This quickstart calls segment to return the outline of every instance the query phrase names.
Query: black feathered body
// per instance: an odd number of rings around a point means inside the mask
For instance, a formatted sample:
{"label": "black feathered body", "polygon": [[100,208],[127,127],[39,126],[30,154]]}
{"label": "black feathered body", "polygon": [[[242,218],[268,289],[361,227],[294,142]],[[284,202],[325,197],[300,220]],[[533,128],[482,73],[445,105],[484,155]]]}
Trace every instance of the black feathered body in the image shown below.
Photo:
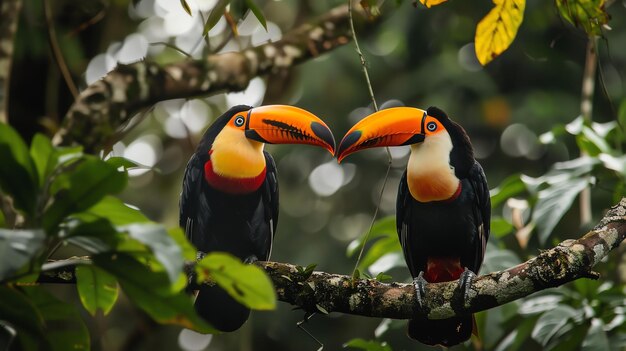
{"label": "black feathered body", "polygon": [[[430,282],[456,280],[466,268],[477,274],[482,263],[490,230],[490,215],[491,209],[489,192],[485,175],[481,166],[474,158],[471,144],[465,131],[457,124],[450,120],[442,111],[435,108],[428,108],[428,115],[438,118],[450,136],[453,147],[449,155],[450,164],[460,184],[460,191],[448,200],[424,202],[418,201],[410,194],[406,170],[402,177],[398,189],[396,223],[399,237],[407,265],[414,279],[423,271],[426,280]],[[431,320],[421,317],[409,320],[408,332],[411,337],[425,344],[450,347],[469,339],[475,326],[473,315],[440,320]]]}
{"label": "black feathered body", "polygon": [[[210,159],[209,151],[215,138],[234,114],[250,109],[250,106],[236,106],[217,119],[205,133],[196,151],[187,164],[180,201],[180,226],[185,229],[186,236],[199,251],[206,253],[217,251],[230,253],[243,261],[265,260],[269,259],[278,217],[278,188],[276,166],[270,154],[264,152],[266,165],[265,180],[257,190],[243,194],[231,194],[211,187],[205,179],[205,165]],[[217,286],[203,286],[199,292],[195,304],[197,312],[216,328],[223,331],[232,331],[238,329],[247,319],[250,311],[231,297],[222,289]]]}

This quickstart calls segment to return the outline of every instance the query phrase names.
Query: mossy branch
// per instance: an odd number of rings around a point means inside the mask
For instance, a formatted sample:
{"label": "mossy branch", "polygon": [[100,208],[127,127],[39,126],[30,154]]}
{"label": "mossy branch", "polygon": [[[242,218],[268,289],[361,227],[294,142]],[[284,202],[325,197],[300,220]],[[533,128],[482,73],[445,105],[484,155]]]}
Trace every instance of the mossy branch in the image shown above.
{"label": "mossy branch", "polygon": [[[536,257],[509,269],[479,276],[471,284],[470,298],[465,305],[456,281],[442,283],[426,284],[425,310],[418,312],[413,284],[402,283],[384,283],[371,279],[354,280],[351,276],[316,271],[305,277],[293,264],[274,262],[257,262],[268,274],[275,286],[279,300],[299,307],[308,312],[335,312],[379,318],[410,319],[416,313],[421,313],[432,319],[441,319],[489,309],[516,300],[545,289],[556,287],[580,278],[598,279],[599,275],[592,271],[593,267],[605,257],[626,238],[626,197],[619,204],[613,207],[593,229],[578,240],[567,240],[552,249],[543,251]],[[43,283],[75,283],[73,267],[65,267],[59,271],[49,272],[38,280]]]}
{"label": "mossy branch", "polygon": [[201,60],[188,59],[163,66],[148,60],[126,65],[119,65],[102,79],[87,87],[78,97],[65,116],[62,126],[52,141],[57,145],[82,144],[87,152],[93,153],[114,142],[118,131],[124,125],[139,111],[157,102],[177,98],[190,98],[196,96],[207,96],[215,93],[241,91],[246,88],[251,80],[255,77],[290,69],[294,66],[323,54],[351,41],[348,6],[344,5],[335,8],[309,23],[304,24],[285,34],[281,40],[236,52],[211,55]]}

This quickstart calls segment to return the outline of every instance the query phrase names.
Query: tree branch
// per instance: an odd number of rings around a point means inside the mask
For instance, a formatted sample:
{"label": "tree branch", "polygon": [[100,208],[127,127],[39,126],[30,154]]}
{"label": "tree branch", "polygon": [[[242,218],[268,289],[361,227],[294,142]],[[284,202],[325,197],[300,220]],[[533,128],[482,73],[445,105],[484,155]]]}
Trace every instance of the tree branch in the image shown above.
{"label": "tree branch", "polygon": [[[379,318],[409,319],[417,313],[423,314],[432,319],[441,319],[486,310],[516,300],[545,289],[559,286],[580,278],[596,279],[600,276],[591,269],[626,238],[626,197],[611,209],[594,229],[577,240],[567,240],[552,249],[543,251],[536,257],[509,269],[479,276],[471,284],[470,298],[465,306],[456,281],[426,285],[425,310],[418,312],[413,284],[402,283],[382,283],[372,279],[353,280],[350,276],[315,271],[308,278],[298,271],[295,265],[275,262],[257,262],[268,274],[275,286],[279,300],[312,312],[335,312]],[[42,283],[75,283],[74,267],[66,267],[54,272],[46,272],[38,281]],[[189,271],[194,271],[191,263]]]}
{"label": "tree branch", "polygon": [[313,22],[304,24],[283,36],[281,40],[241,51],[212,55],[202,60],[187,60],[162,66],[148,60],[126,65],[120,65],[99,81],[92,84],[82,92],[66,114],[61,128],[53,140],[56,145],[82,144],[87,152],[94,152],[111,143],[116,130],[127,123],[136,112],[159,101],[243,90],[254,77],[287,69],[349,42],[350,36],[348,7],[344,5],[333,9]]}
{"label": "tree branch", "polygon": [[20,0],[0,0],[0,123],[8,123],[8,94],[10,77],[11,65],[15,40],[15,34],[19,17],[22,1]]}

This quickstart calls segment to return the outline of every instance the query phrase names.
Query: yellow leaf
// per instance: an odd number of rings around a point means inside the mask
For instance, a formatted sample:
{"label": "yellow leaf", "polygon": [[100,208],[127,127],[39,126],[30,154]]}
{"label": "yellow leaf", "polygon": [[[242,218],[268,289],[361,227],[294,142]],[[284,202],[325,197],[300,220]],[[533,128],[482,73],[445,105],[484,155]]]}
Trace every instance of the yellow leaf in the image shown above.
{"label": "yellow leaf", "polygon": [[494,0],[495,7],[481,20],[477,26],[475,38],[475,47],[477,58],[482,65],[485,65],[508,48],[516,36],[518,29],[522,22],[525,5],[525,0]]}
{"label": "yellow leaf", "polygon": [[447,1],[448,0],[420,0],[421,3],[427,7],[430,8],[430,7],[438,5]]}

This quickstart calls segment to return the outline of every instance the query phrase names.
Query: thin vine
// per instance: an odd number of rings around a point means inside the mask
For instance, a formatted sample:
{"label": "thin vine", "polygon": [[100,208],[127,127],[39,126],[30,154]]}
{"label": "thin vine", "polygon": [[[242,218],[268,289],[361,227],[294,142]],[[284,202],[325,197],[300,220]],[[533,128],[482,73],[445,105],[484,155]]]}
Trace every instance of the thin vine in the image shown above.
{"label": "thin vine", "polygon": [[[359,44],[354,26],[352,0],[348,0],[348,10],[350,27],[356,51],[359,57],[365,79],[375,112],[379,110],[374,94],[367,67],[367,63]],[[392,162],[392,156],[389,147],[386,148],[388,159],[387,169],[381,189],[378,198],[376,207],[371,220],[369,228],[361,244],[360,250],[352,274],[352,278],[359,278],[355,276],[358,270],[358,266],[362,257],[366,243],[370,235],[378,214],[384,191],[390,171]]]}

